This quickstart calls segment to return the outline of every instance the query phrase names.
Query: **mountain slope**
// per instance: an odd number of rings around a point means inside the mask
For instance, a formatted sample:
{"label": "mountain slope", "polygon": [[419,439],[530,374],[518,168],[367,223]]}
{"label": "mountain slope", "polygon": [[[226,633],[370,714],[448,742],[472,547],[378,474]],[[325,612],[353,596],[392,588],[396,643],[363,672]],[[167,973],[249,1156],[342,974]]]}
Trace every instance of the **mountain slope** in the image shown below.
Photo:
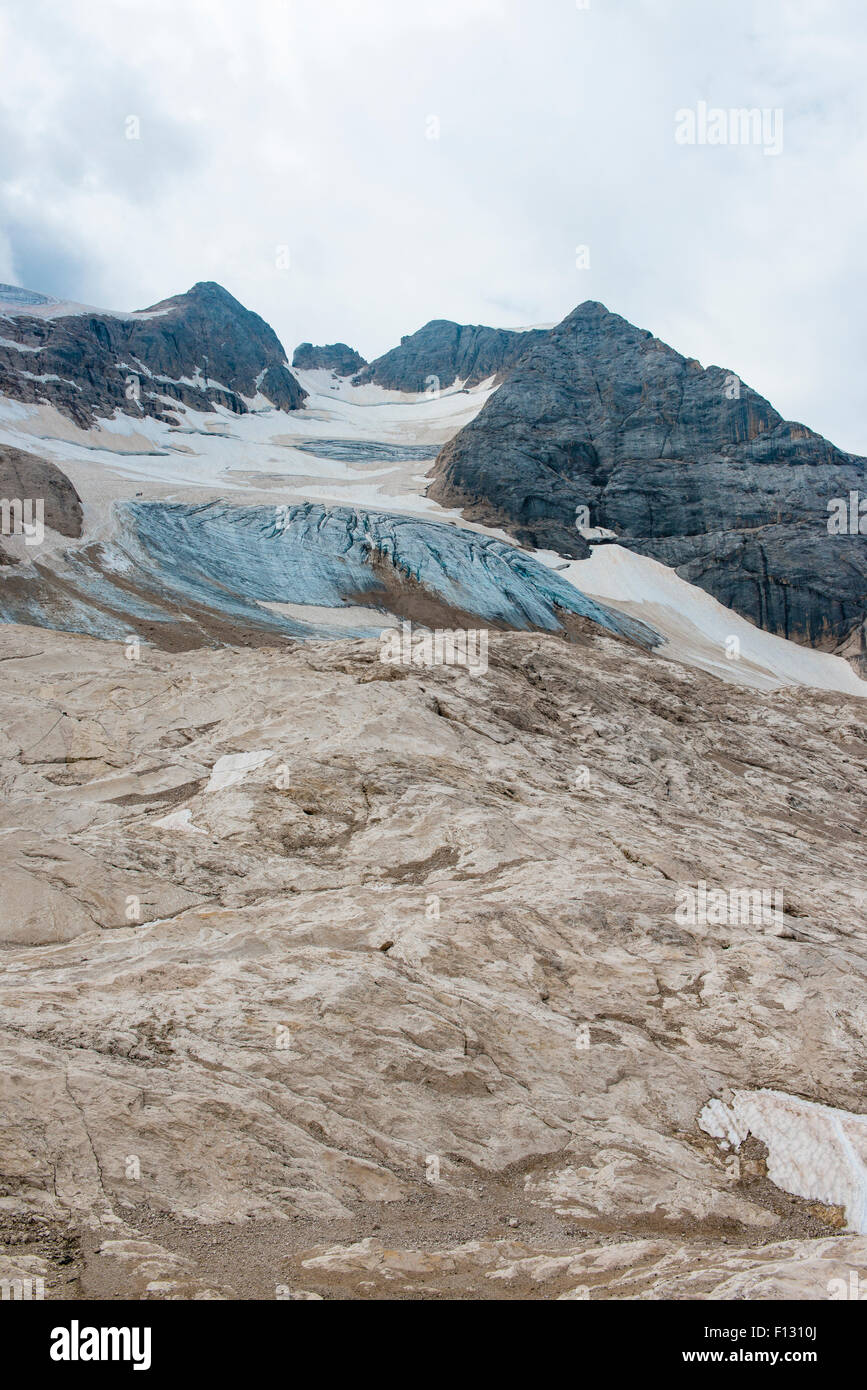
{"label": "mountain slope", "polygon": [[508,527],[519,540],[581,558],[589,552],[576,527],[576,508],[588,507],[590,525],[612,529],[620,542],[675,567],[678,572],[768,631],[830,649],[852,637],[867,614],[867,538],[828,535],[828,501],[867,488],[867,460],[842,452],[803,425],[784,420],[762,396],[719,367],[704,368],[598,304],[587,301],[531,346],[475,419],[440,451],[429,496],[447,506],[462,506],[471,518]]}
{"label": "mountain slope", "polygon": [[174,296],[133,314],[115,314],[72,306],[69,314],[43,296],[5,286],[0,287],[0,393],[21,402],[48,402],[84,428],[118,410],[134,417],[148,415],[170,420],[172,400],[206,412],[220,404],[239,414],[249,409],[245,400],[260,393],[278,409],[293,410],[301,406],[306,394],[288,369],[282,344],[267,323],[214,282],[199,282],[185,294]]}

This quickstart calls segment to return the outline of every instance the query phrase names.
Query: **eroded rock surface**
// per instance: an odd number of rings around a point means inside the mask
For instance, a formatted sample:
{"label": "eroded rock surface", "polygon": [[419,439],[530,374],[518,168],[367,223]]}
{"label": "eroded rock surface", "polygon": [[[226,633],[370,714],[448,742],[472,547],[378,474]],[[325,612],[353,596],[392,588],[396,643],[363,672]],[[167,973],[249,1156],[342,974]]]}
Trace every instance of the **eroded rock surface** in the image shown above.
{"label": "eroded rock surface", "polygon": [[[48,1297],[103,1296],[111,1285],[126,1297],[528,1297],[829,1298],[829,1282],[867,1273],[867,1241],[851,1232],[839,1207],[782,1190],[758,1138],[735,1147],[701,1127],[705,1106],[763,1088],[858,1115],[864,1109],[866,925],[863,858],[865,739],[862,701],[833,693],[743,691],[660,659],[610,635],[491,634],[488,672],[382,665],[375,642],[308,643],[282,650],[125,653],[124,646],[22,627],[3,628],[1,653],[0,1202],[4,1250],[46,1279]],[[677,893],[701,880],[715,888],[778,888],[784,908],[778,920],[683,921]]]}

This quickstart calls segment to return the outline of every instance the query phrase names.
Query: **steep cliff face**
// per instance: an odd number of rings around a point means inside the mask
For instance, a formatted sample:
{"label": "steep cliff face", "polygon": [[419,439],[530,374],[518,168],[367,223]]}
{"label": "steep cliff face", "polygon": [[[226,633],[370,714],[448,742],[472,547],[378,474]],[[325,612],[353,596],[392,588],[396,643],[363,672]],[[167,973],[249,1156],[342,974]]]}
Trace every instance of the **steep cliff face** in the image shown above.
{"label": "steep cliff face", "polygon": [[527,348],[544,338],[545,330],[516,331],[475,325],[466,327],[447,320],[434,320],[412,335],[405,335],[398,346],[369,364],[354,378],[357,384],[375,383],[386,389],[420,393],[433,387],[445,389],[458,380],[469,388],[493,376],[500,376],[513,365]]}
{"label": "steep cliff face", "polygon": [[203,281],[183,295],[174,296],[135,314],[123,315],[88,311],[51,313],[47,298],[6,286],[0,296],[0,394],[25,402],[48,402],[83,427],[117,412],[169,418],[173,400],[207,412],[219,403],[237,413],[247,412],[246,400],[259,392],[280,410],[299,409],[306,394],[288,369],[285,353],[275,333],[261,317],[247,309],[219,285]]}
{"label": "steep cliff face", "polygon": [[328,369],[340,376],[351,376],[367,366],[366,360],[354,349],[342,342],[328,345],[313,345],[307,341],[298,345],[294,352],[292,364],[293,368],[304,370]]}
{"label": "steep cliff face", "polygon": [[576,526],[577,508],[588,508],[590,525],[612,529],[620,542],[676,567],[679,573],[767,630],[814,645],[833,647],[852,637],[867,615],[867,537],[828,534],[828,503],[856,491],[867,496],[867,460],[845,453],[801,424],[785,421],[763,397],[721,367],[704,368],[595,302],[586,302],[527,350],[477,417],[443,448],[436,462],[431,496],[445,505],[461,505],[472,518],[508,527],[519,540],[584,558],[588,550]]}

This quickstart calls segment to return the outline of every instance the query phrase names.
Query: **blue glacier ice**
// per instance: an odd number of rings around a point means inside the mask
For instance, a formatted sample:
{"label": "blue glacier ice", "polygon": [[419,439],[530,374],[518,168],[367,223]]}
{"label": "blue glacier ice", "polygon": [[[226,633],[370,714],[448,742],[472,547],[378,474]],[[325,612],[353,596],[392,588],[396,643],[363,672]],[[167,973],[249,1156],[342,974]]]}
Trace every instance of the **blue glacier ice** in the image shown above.
{"label": "blue glacier ice", "polygon": [[[420,587],[450,609],[498,627],[559,631],[563,613],[580,615],[651,648],[660,640],[653,630],[594,601],[554,571],[508,543],[455,525],[355,508],[306,503],[293,506],[234,507],[218,501],[200,505],[129,501],[115,504],[116,527],[112,541],[68,552],[53,584],[48,566],[39,566],[39,581],[0,582],[0,618],[118,638],[137,629],[137,624],[195,622],[204,610],[243,632],[269,632],[294,637],[371,636],[390,624],[394,591]],[[262,602],[336,609],[350,604],[379,609],[382,616],[360,615],[357,628],[329,622],[326,610],[312,622],[261,607]]]}

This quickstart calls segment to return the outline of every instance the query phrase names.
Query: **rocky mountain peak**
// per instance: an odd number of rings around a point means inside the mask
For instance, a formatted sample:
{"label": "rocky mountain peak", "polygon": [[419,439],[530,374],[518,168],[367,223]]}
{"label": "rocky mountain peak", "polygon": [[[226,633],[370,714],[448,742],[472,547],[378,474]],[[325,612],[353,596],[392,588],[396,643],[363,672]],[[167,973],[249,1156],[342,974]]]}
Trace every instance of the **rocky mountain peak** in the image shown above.
{"label": "rocky mountain peak", "polygon": [[219,404],[241,415],[249,409],[248,402],[259,393],[281,410],[300,408],[306,395],[288,368],[285,350],[270,325],[215,282],[198,282],[188,292],[165,299],[135,313],[121,314],[87,310],[40,318],[19,312],[4,316],[0,361],[0,393],[25,402],[50,404],[85,428],[119,411],[134,416],[149,415],[175,422],[170,410],[175,400],[205,412]]}
{"label": "rocky mountain peak", "polygon": [[366,360],[355,350],[342,342],[326,345],[314,345],[309,342],[305,342],[298,345],[294,353],[292,363],[293,368],[308,370],[324,369],[333,371],[338,376],[350,376],[367,366]]}
{"label": "rocky mountain peak", "polygon": [[469,518],[509,527],[518,540],[581,558],[589,554],[578,522],[610,530],[621,543],[654,557],[769,631],[810,644],[834,648],[864,623],[867,612],[867,538],[850,535],[844,545],[828,534],[828,502],[867,489],[867,460],[848,455],[800,423],[784,420],[768,401],[732,371],[698,363],[594,301],[587,301],[527,346],[479,414],[445,445],[437,459],[430,497],[446,506],[460,505]]}
{"label": "rocky mountain peak", "polygon": [[420,393],[434,386],[444,389],[459,381],[466,387],[472,387],[490,378],[500,378],[520,357],[527,348],[545,336],[545,330],[514,330],[488,327],[483,325],[461,325],[450,320],[436,319],[428,322],[416,332],[402,337],[398,346],[373,361],[354,378],[356,384],[375,383],[386,389]]}

